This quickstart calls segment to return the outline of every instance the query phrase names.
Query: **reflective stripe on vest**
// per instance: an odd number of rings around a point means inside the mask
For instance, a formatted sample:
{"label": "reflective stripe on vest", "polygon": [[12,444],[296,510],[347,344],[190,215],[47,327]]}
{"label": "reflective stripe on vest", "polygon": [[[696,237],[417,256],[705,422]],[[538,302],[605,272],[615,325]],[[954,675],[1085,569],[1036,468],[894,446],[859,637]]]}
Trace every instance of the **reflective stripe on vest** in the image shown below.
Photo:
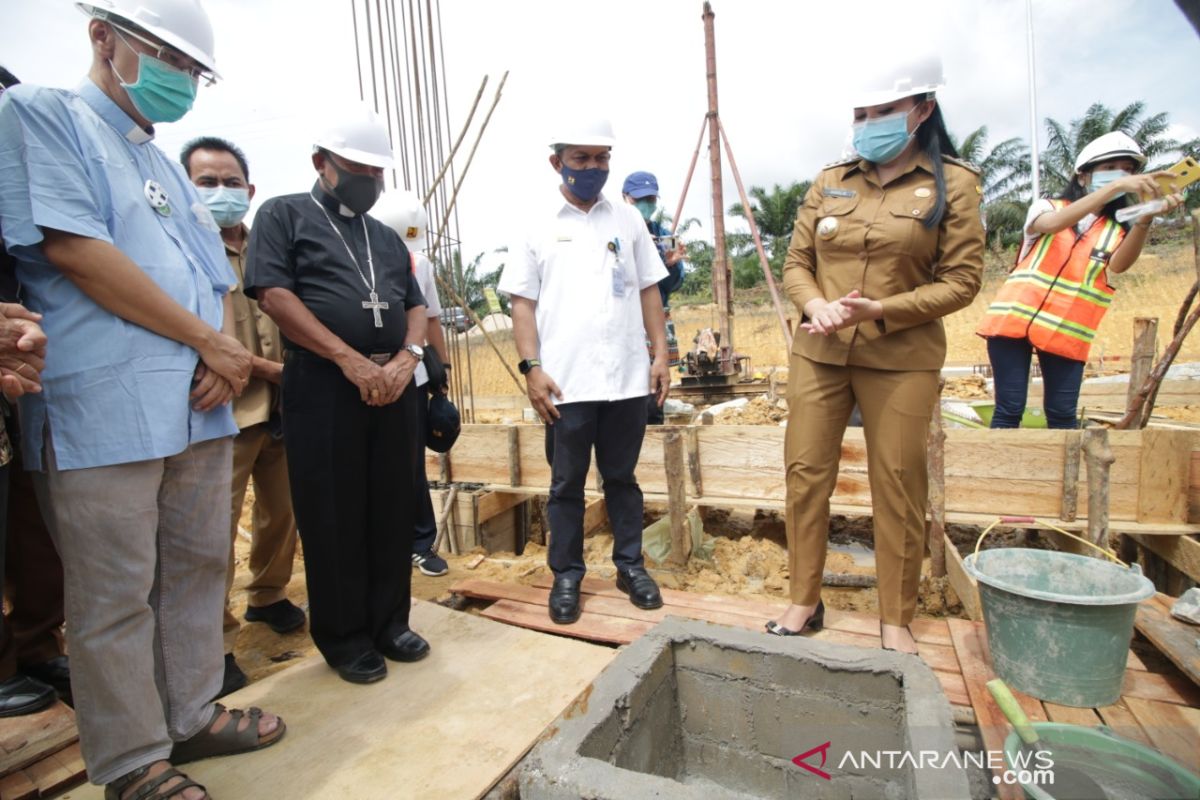
{"label": "reflective stripe on vest", "polygon": [[[1039,350],[1075,360],[1086,362],[1093,338],[1114,294],[1106,279],[1106,267],[1111,256],[1125,236],[1125,230],[1111,218],[1099,217],[1081,237],[1070,226],[1056,234],[1041,236],[1004,283],[977,328],[977,334],[985,337],[998,336],[1028,340]],[[1055,211],[1070,204],[1062,200],[1050,200]]]}

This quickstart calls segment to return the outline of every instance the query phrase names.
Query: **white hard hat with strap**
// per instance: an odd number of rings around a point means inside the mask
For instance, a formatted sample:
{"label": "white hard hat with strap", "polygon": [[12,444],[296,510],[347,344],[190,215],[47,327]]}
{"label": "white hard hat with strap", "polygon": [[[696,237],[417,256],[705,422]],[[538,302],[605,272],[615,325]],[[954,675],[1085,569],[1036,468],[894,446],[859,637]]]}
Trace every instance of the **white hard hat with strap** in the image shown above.
{"label": "white hard hat with strap", "polygon": [[1136,141],[1129,135],[1121,131],[1114,131],[1102,135],[1088,143],[1079,153],[1075,162],[1075,173],[1080,173],[1090,164],[1113,159],[1126,158],[1134,160],[1138,165],[1138,169],[1143,168],[1147,160]]}

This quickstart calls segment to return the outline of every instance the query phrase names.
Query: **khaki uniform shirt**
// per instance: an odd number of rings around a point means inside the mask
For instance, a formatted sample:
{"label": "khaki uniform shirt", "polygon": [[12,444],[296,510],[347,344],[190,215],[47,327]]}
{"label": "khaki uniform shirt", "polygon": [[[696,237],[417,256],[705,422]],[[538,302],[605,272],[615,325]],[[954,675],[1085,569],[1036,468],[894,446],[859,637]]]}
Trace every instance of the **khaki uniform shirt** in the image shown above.
{"label": "khaki uniform shirt", "polygon": [[784,290],[803,316],[804,304],[817,297],[832,301],[857,288],[864,298],[882,301],[884,318],[839,330],[828,336],[796,330],[792,352],[820,363],[894,370],[930,370],[942,368],[947,348],[941,317],[968,306],[981,287],[984,232],[980,213],[981,193],[979,174],[959,161],[943,160],[947,207],[939,226],[929,230],[921,223],[937,199],[930,159],[921,152],[904,173],[882,187],[872,164],[862,159],[830,165],[818,175],[798,214],[783,271]]}
{"label": "khaki uniform shirt", "polygon": [[[243,225],[243,248],[240,252],[226,245],[226,253],[237,277],[238,285],[230,294],[235,318],[235,336],[251,354],[275,362],[282,362],[282,348],[280,334],[276,325],[259,307],[258,303],[244,294],[244,263],[249,236],[247,228]],[[279,387],[264,379],[252,376],[245,390],[233,403],[234,419],[240,430],[267,421],[274,409],[278,408]]]}

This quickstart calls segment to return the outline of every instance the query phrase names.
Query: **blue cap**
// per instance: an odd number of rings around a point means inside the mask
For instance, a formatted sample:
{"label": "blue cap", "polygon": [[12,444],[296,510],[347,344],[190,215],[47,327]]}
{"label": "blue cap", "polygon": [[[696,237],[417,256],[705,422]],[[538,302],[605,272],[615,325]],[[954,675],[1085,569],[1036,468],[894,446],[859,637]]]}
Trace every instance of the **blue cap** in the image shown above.
{"label": "blue cap", "polygon": [[629,195],[635,199],[659,195],[659,189],[656,177],[651,172],[639,171],[630,174],[624,181],[622,193]]}

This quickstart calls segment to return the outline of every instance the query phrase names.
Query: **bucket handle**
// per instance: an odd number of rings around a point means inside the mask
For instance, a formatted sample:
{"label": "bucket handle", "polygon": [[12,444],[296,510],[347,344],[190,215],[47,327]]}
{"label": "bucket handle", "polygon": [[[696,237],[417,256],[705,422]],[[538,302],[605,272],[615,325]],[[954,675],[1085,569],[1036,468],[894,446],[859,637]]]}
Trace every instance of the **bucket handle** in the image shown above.
{"label": "bucket handle", "polygon": [[1001,516],[991,523],[983,532],[977,540],[975,551],[976,563],[978,560],[978,556],[983,539],[995,528],[1001,524],[1024,523],[1034,523],[1039,524],[1084,544],[1098,551],[1108,558],[1129,570],[1129,565],[1121,560],[1112,552],[1081,537],[1042,520],[1038,520],[1031,516]]}

